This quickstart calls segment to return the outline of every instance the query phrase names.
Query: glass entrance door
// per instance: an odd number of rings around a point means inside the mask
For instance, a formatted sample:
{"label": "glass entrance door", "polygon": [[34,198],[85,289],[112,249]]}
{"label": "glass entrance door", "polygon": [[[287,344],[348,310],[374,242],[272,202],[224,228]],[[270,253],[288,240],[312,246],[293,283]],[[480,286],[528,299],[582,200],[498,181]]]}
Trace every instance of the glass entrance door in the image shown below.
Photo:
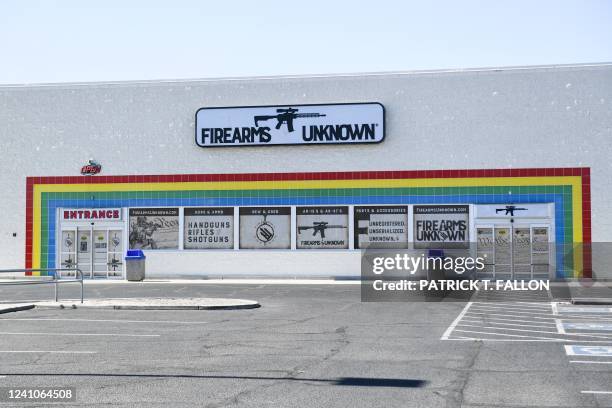
{"label": "glass entrance door", "polygon": [[92,252],[93,266],[93,278],[108,277],[107,255],[108,253],[108,231],[105,229],[93,229],[93,239]]}
{"label": "glass entrance door", "polygon": [[60,252],[61,267],[65,268],[78,267],[83,273],[84,278],[123,278],[123,232],[121,228],[90,226],[78,226],[73,228],[62,229],[61,234],[62,242]]}
{"label": "glass entrance door", "polygon": [[92,278],[92,256],[91,233],[92,232],[90,228],[77,228],[77,267],[82,271],[84,278]]}
{"label": "glass entrance door", "polygon": [[477,255],[485,259],[485,268],[478,274],[481,279],[502,280],[509,280],[516,279],[520,280],[541,279],[550,278],[550,226],[540,224],[514,223],[498,223],[489,225],[476,225]]}
{"label": "glass entrance door", "polygon": [[108,229],[108,246],[107,263],[108,277],[122,277],[123,265],[122,258],[123,260],[123,231],[119,229]]}
{"label": "glass entrance door", "polygon": [[[77,248],[76,229],[65,229],[61,232],[60,255],[60,268],[69,269],[75,268],[77,265]],[[77,274],[73,271],[60,272],[60,278],[63,276],[69,276],[73,277]]]}

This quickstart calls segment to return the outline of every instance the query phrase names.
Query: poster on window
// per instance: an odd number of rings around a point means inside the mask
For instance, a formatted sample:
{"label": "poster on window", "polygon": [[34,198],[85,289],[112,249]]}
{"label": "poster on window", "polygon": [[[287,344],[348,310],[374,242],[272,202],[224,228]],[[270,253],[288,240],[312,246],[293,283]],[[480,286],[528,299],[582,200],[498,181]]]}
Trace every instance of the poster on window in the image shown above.
{"label": "poster on window", "polygon": [[415,248],[423,249],[432,248],[438,249],[455,248],[469,248],[469,205],[416,205],[413,207],[414,215],[414,244]]}
{"label": "poster on window", "polygon": [[549,252],[549,247],[548,228],[546,227],[533,227],[532,246],[532,250],[539,252]]}
{"label": "poster on window", "polygon": [[495,263],[498,265],[502,264],[505,265],[509,265],[511,262],[511,244],[510,229],[505,227],[497,228],[496,226],[495,231]]}
{"label": "poster on window", "polygon": [[162,249],[178,249],[179,239],[179,225],[178,208],[131,208],[129,211],[129,241],[130,249],[147,249],[151,250]]}
{"label": "poster on window", "polygon": [[513,247],[513,264],[531,264],[531,245],[530,228],[514,228]]}
{"label": "poster on window", "polygon": [[296,207],[296,214],[297,222],[296,233],[296,245],[297,249],[348,249],[348,206],[327,206],[325,207]]}
{"label": "poster on window", "polygon": [[291,249],[291,211],[290,207],[242,207],[239,211],[239,245],[241,249]]}
{"label": "poster on window", "polygon": [[232,249],[234,246],[234,211],[233,207],[209,207],[205,208],[184,208],[184,249]]}
{"label": "poster on window", "polygon": [[366,248],[408,248],[408,206],[356,206],[354,209],[354,245],[355,249]]}
{"label": "poster on window", "polygon": [[76,231],[72,230],[62,230],[61,253],[61,259],[60,261],[62,268],[74,268],[76,265],[76,241],[75,237]]}
{"label": "poster on window", "polygon": [[545,265],[549,263],[549,246],[548,227],[537,227],[533,228],[532,237],[532,264],[545,264]]}

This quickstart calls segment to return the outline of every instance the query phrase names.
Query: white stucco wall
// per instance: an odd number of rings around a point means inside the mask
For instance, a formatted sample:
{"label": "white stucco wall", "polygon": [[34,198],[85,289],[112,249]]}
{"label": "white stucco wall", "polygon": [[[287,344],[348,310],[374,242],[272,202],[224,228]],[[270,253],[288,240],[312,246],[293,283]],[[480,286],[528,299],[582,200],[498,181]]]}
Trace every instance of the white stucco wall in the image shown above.
{"label": "white stucco wall", "polygon": [[[529,167],[591,167],[593,241],[612,241],[612,64],[593,66],[553,67],[476,70],[457,72],[410,73],[262,79],[173,81],[0,87],[0,209],[3,216],[0,225],[0,268],[23,266],[25,230],[25,176],[78,175],[80,167],[91,157],[102,163],[104,175],[261,172],[451,169]],[[269,105],[347,102],[380,101],[386,108],[386,141],[377,145],[347,146],[283,146],[201,149],[194,143],[194,115],[197,109],[206,106]]]}

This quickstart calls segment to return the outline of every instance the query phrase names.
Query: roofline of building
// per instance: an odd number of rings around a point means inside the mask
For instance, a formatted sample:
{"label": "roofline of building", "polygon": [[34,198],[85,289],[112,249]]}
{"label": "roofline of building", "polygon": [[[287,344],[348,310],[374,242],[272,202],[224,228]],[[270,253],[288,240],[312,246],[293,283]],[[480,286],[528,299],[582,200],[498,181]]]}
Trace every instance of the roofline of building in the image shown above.
{"label": "roofline of building", "polygon": [[333,78],[362,77],[389,76],[421,75],[428,74],[465,73],[521,71],[529,70],[534,71],[541,71],[561,69],[599,68],[612,67],[612,62],[601,62],[595,63],[556,64],[544,65],[509,66],[497,67],[463,68],[396,71],[369,72],[353,73],[318,74],[283,75],[267,76],[224,77],[183,79],[126,80],[112,81],[70,82],[42,83],[0,84],[0,89],[6,88],[65,87],[114,86],[150,85],[208,82],[260,81],[290,79],[310,79]]}

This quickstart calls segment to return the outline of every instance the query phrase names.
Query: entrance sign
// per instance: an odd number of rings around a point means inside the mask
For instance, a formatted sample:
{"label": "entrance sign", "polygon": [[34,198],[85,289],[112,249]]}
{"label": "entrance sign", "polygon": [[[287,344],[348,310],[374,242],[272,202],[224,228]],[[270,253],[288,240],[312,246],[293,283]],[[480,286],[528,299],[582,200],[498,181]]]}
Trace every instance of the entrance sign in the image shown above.
{"label": "entrance sign", "polygon": [[383,105],[379,103],[346,103],[340,104],[292,105],[200,108],[196,113],[195,124],[195,141],[198,146],[205,147],[304,144],[350,144],[379,143],[383,141],[385,134],[384,124],[385,114]]}
{"label": "entrance sign", "polygon": [[291,211],[290,207],[242,207],[239,211],[239,225],[240,235],[239,244],[241,249],[291,249]]}
{"label": "entrance sign", "polygon": [[296,207],[296,214],[297,222],[296,235],[297,249],[348,249],[348,206],[331,206],[329,207]]}
{"label": "entrance sign", "polygon": [[408,206],[356,206],[354,209],[354,245],[355,249],[371,247],[380,248],[408,248]]}
{"label": "entrance sign", "polygon": [[437,249],[454,248],[469,248],[469,205],[416,205],[413,207],[414,217],[414,248],[421,249],[433,248]]}
{"label": "entrance sign", "polygon": [[96,220],[103,221],[107,220],[112,221],[116,221],[121,220],[121,216],[122,212],[120,208],[102,208],[88,209],[81,208],[77,209],[62,209],[61,214],[62,220],[67,221]]}
{"label": "entrance sign", "polygon": [[233,207],[211,207],[207,208],[184,208],[184,249],[232,249],[234,245],[234,236],[233,232],[234,224],[234,211]]}
{"label": "entrance sign", "polygon": [[129,236],[129,245],[130,249],[178,249],[179,235],[179,225],[178,208],[131,208],[129,211],[129,223],[130,227]]}

